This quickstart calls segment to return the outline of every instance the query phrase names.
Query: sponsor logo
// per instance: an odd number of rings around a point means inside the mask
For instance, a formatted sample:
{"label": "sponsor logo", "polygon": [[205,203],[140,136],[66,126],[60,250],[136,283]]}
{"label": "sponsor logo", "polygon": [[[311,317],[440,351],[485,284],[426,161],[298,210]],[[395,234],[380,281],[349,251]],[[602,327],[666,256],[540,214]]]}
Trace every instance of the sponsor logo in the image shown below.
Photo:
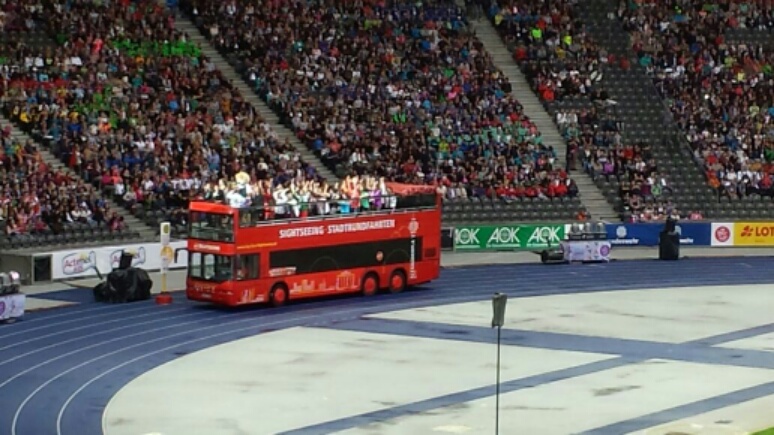
{"label": "sponsor logo", "polygon": [[274,268],[269,270],[269,276],[272,277],[287,276],[295,274],[296,270],[296,267],[285,267],[283,268]]}
{"label": "sponsor logo", "polygon": [[631,238],[627,239],[619,238],[621,239],[616,239],[610,240],[611,245],[639,245],[640,243],[640,239],[636,238]]}
{"label": "sponsor logo", "polygon": [[731,234],[731,232],[729,228],[725,226],[719,226],[715,231],[714,235],[716,240],[722,243],[723,243],[727,242],[730,238]]}
{"label": "sponsor logo", "polygon": [[6,307],[6,306],[5,302],[1,301],[0,302],[0,318],[2,318],[4,313],[5,313]]}
{"label": "sponsor logo", "polygon": [[211,293],[214,291],[215,287],[214,285],[193,285],[191,288],[192,291],[200,293]]}
{"label": "sponsor logo", "polygon": [[78,252],[67,255],[62,260],[62,270],[64,275],[74,275],[82,273],[89,270],[96,269],[97,255],[95,251],[91,251],[87,253],[83,252]]}
{"label": "sponsor logo", "polygon": [[216,252],[220,252],[221,249],[219,245],[208,244],[202,243],[195,243],[193,247],[194,250],[203,251]]}
{"label": "sponsor logo", "polygon": [[627,230],[625,226],[618,226],[616,229],[616,235],[617,237],[622,239],[626,238],[627,234],[628,234]]}
{"label": "sponsor logo", "polygon": [[538,248],[559,245],[564,237],[564,225],[546,226],[524,225],[522,226],[481,226],[457,228],[455,232],[455,247],[462,249],[491,249]]}
{"label": "sponsor logo", "polygon": [[409,226],[409,231],[412,237],[416,235],[419,229],[419,222],[415,219],[417,218],[412,218],[410,223]]}
{"label": "sponsor logo", "polygon": [[141,247],[136,250],[130,250],[120,249],[115,251],[110,254],[110,264],[113,269],[118,268],[120,264],[120,259],[124,252],[133,256],[132,260],[131,267],[137,267],[146,263],[146,251],[144,247]]}
{"label": "sponsor logo", "polygon": [[520,246],[521,242],[519,236],[520,227],[499,227],[494,230],[486,242],[486,246],[507,246],[511,245]]}
{"label": "sponsor logo", "polygon": [[735,245],[752,246],[774,246],[774,223],[768,222],[763,222],[759,223],[753,222],[748,223],[738,223],[734,224],[734,233],[731,237]]}
{"label": "sponsor logo", "polygon": [[744,238],[755,237],[771,237],[774,233],[774,226],[759,226],[745,225],[740,233],[740,237]]}
{"label": "sponsor logo", "polygon": [[459,245],[477,245],[481,242],[479,242],[478,234],[481,228],[463,228],[457,230],[455,236],[455,243]]}
{"label": "sponsor logo", "polygon": [[600,255],[605,258],[609,256],[610,252],[610,248],[608,245],[604,244],[602,244],[599,251]]}
{"label": "sponsor logo", "polygon": [[561,242],[560,231],[561,227],[557,226],[552,227],[538,227],[534,229],[527,242],[527,246],[538,246],[558,244]]}

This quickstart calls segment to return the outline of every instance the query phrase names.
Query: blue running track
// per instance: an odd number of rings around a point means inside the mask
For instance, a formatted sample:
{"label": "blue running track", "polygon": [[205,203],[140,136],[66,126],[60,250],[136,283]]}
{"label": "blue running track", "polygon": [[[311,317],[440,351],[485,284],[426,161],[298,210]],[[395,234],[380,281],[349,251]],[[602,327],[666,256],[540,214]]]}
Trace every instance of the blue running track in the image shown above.
{"label": "blue running track", "polygon": [[[514,297],[615,290],[688,286],[774,283],[774,269],[770,258],[716,258],[712,259],[687,259],[679,262],[629,261],[598,265],[555,266],[527,265],[475,267],[444,270],[440,279],[422,289],[397,295],[385,295],[373,298],[352,297],[297,304],[274,310],[265,308],[223,309],[187,302],[178,294],[174,305],[158,306],[150,302],[122,305],[107,305],[85,302],[74,306],[28,314],[21,322],[0,326],[0,435],[96,435],[102,433],[102,414],[109,400],[119,389],[141,374],[181,356],[227,342],[279,329],[301,326],[333,326],[347,323],[373,313],[487,299],[493,292],[503,291]],[[51,299],[85,301],[88,290],[74,290],[55,294]]]}

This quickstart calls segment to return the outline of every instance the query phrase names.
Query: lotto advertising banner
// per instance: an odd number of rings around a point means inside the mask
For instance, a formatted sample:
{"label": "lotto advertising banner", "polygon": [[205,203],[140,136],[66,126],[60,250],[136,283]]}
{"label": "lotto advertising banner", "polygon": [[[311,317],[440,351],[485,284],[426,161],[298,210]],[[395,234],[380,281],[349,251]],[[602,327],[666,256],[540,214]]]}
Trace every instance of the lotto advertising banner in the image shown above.
{"label": "lotto advertising banner", "polygon": [[[118,267],[123,250],[134,255],[132,266],[147,270],[160,270],[162,266],[162,245],[158,243],[149,243],[147,244],[135,244],[107,247],[99,247],[74,250],[52,252],[52,276],[53,280],[86,277],[97,275],[97,269],[101,273],[106,274]],[[187,267],[187,256],[180,256],[177,261],[169,265],[169,269],[183,268]],[[173,250],[186,247],[186,241],[179,241],[168,244]]]}
{"label": "lotto advertising banner", "polygon": [[742,247],[770,247],[774,246],[774,222],[738,222],[733,224],[733,229],[731,242],[733,246]]}
{"label": "lotto advertising banner", "polygon": [[455,228],[454,250],[476,251],[487,250],[519,250],[542,249],[551,246],[558,246],[565,237],[565,225],[495,225],[477,226],[459,226]]}
{"label": "lotto advertising banner", "polygon": [[[660,234],[664,228],[664,223],[644,223],[640,224],[606,224],[607,237],[612,246],[658,246]],[[711,236],[712,224],[708,223],[687,222],[683,222],[676,225],[676,230],[680,236],[680,245],[697,246],[709,246],[711,243]]]}

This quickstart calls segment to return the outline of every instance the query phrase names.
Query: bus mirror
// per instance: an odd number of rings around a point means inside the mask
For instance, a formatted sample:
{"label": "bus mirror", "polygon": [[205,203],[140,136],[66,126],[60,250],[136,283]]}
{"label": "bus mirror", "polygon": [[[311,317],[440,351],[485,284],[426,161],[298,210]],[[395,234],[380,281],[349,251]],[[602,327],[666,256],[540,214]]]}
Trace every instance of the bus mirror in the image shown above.
{"label": "bus mirror", "polygon": [[177,248],[174,253],[174,260],[176,264],[178,261],[178,253],[181,251],[187,251],[187,248]]}

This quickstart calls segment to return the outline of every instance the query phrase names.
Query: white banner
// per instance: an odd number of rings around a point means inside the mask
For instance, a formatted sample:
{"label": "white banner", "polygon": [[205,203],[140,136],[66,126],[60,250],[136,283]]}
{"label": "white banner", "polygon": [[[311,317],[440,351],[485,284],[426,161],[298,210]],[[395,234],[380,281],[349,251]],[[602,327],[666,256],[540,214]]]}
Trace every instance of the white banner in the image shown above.
{"label": "white banner", "polygon": [[[162,247],[160,243],[147,243],[145,244],[134,244],[105,247],[86,248],[79,250],[58,251],[52,253],[52,276],[53,280],[97,276],[96,270],[103,274],[108,274],[119,265],[121,254],[125,251],[134,255],[132,266],[148,270],[160,270],[162,266]],[[169,266],[170,269],[187,268],[188,255],[180,255],[177,262],[172,261]],[[172,250],[187,247],[187,241],[176,241],[169,244]]]}
{"label": "white banner", "polygon": [[560,245],[564,253],[564,260],[571,262],[595,262],[602,261],[606,262],[610,261],[610,253],[612,247],[610,241],[604,240],[580,240],[576,241],[562,241]]}
{"label": "white banner", "polygon": [[711,246],[734,246],[734,223],[711,223]]}
{"label": "white banner", "polygon": [[12,318],[18,318],[23,316],[25,307],[26,295],[19,293],[16,294],[0,296],[0,321],[6,320]]}

